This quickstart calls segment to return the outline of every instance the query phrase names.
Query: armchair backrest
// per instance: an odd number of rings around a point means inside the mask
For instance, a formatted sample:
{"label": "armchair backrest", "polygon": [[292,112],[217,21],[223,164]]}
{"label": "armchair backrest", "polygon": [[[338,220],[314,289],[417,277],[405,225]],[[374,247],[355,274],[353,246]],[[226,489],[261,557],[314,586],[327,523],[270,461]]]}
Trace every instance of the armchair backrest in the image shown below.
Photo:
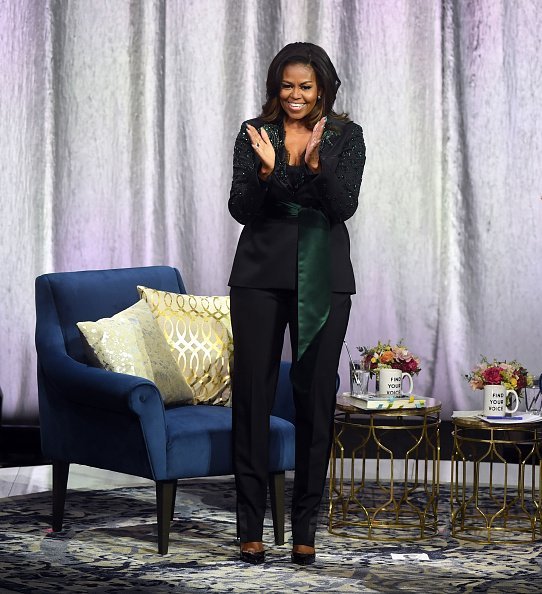
{"label": "armchair backrest", "polygon": [[136,286],[142,285],[161,290],[182,293],[186,292],[180,273],[176,268],[165,266],[153,266],[149,267],[53,273],[39,276],[36,280],[36,345],[39,357],[41,348],[47,348],[51,343],[49,332],[59,327],[63,335],[65,348],[68,355],[78,361],[85,362],[83,346],[75,323],[82,321],[93,321],[116,314],[137,302],[139,298]]}

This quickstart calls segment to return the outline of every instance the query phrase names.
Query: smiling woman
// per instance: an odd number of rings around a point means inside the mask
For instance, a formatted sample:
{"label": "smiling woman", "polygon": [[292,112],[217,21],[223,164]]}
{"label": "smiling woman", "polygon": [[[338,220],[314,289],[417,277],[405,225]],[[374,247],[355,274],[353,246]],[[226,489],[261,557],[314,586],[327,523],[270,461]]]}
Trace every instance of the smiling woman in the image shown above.
{"label": "smiling woman", "polygon": [[312,135],[312,131],[306,127],[302,120],[313,111],[317,102],[321,97],[314,70],[311,65],[297,64],[287,64],[284,69],[279,97],[281,106],[285,114],[283,122],[286,132],[286,137],[285,141],[287,154],[287,161],[289,165],[300,165],[303,153]]}
{"label": "smiling woman", "polygon": [[306,565],[315,561],[314,542],[318,511],[325,482],[335,404],[337,368],[355,286],[349,251],[349,236],[344,222],[356,211],[365,157],[362,128],[332,110],[340,80],[324,49],[309,43],[292,43],[283,48],[270,64],[267,80],[267,98],[259,117],[244,123],[235,142],[229,211],[243,227],[229,280],[235,363],[232,376],[234,432],[234,459],[241,560],[261,564],[265,555],[262,539],[268,475],[269,414],[272,409],[285,330],[289,324],[293,358],[291,372],[296,408],[296,451],[294,489],[292,503],[293,562]]}
{"label": "smiling woman", "polygon": [[299,120],[305,117],[312,111],[320,97],[314,70],[311,65],[297,64],[287,64],[284,69],[279,97],[281,106],[284,109],[288,122],[290,119]]}
{"label": "smiling woman", "polygon": [[[316,98],[318,102],[304,112],[307,127],[311,130],[322,117],[326,115],[348,121],[346,114],[337,114],[333,110],[336,95],[341,83],[333,64],[324,50],[318,46],[308,43],[293,43],[286,46],[278,53],[270,64],[266,84],[267,99],[262,108],[261,118],[266,122],[277,122],[284,114],[284,105],[281,91],[284,85],[291,85],[294,81],[289,78],[298,73],[303,79],[303,72],[307,75],[307,81],[297,80],[298,83],[306,82],[313,86],[317,86]],[[296,67],[292,71],[291,66]]]}

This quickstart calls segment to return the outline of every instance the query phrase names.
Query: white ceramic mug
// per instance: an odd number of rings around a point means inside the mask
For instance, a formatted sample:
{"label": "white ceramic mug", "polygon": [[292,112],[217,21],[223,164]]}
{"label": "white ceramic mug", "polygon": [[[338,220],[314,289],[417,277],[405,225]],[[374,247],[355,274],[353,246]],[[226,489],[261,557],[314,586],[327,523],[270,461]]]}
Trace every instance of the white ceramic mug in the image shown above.
{"label": "white ceramic mug", "polygon": [[[385,396],[392,396],[399,397],[403,395],[410,395],[413,390],[413,380],[410,374],[397,369],[379,369],[379,394]],[[408,391],[402,392],[402,382],[405,377],[409,379],[409,387]]]}
{"label": "white ceramic mug", "polygon": [[[519,405],[519,401],[518,394],[513,390],[508,390],[502,385],[484,385],[484,416],[503,416],[507,413],[511,414],[517,412]],[[515,407],[509,410],[506,406],[507,396],[512,395],[515,399]]]}

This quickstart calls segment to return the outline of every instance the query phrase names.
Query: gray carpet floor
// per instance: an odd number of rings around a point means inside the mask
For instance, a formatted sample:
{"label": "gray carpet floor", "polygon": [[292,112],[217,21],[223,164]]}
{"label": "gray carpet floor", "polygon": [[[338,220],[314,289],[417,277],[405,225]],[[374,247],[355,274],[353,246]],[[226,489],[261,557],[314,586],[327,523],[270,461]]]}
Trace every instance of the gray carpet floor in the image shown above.
{"label": "gray carpet floor", "polygon": [[[542,593],[542,541],[511,546],[467,544],[449,536],[449,505],[446,490],[442,489],[439,506],[439,534],[423,541],[400,542],[396,541],[378,542],[332,535],[327,531],[324,504],[317,539],[317,562],[309,567],[294,566],[289,559],[291,542],[279,547],[274,545],[271,520],[266,520],[265,539],[268,551],[266,564],[252,567],[238,561],[238,546],[235,539],[235,494],[233,480],[180,481],[168,555],[161,556],[156,553],[155,493],[153,487],[137,487],[98,491],[68,491],[64,532],[53,534],[50,530],[51,492],[0,499],[0,592],[44,593],[51,592],[187,592],[240,592],[413,593]],[[424,554],[424,560],[413,560],[412,554]]]}

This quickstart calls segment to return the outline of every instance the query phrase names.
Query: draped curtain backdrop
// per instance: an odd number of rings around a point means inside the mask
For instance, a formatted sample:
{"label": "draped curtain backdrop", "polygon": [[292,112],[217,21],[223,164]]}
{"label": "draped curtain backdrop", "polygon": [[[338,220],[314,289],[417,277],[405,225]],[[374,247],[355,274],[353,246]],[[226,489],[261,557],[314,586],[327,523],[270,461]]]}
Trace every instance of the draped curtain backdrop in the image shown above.
{"label": "draped curtain backdrop", "polygon": [[[179,267],[190,293],[224,295],[240,227],[227,213],[233,143],[242,121],[258,114],[264,99],[266,70],[271,59],[284,44],[304,39],[325,47],[343,80],[336,106],[365,128],[367,161],[358,212],[348,223],[357,285],[347,337],[350,348],[401,338],[423,361],[415,392],[441,398],[446,416],[455,408],[481,408],[481,392],[472,392],[463,376],[484,355],[505,359],[517,358],[536,375],[542,370],[541,286],[542,144],[542,3],[531,0],[0,0],[0,307],[0,385],[4,393],[4,423],[36,423],[38,416],[34,338],[34,278],[44,272],[165,264]],[[346,353],[341,364],[342,388],[348,389]]]}

